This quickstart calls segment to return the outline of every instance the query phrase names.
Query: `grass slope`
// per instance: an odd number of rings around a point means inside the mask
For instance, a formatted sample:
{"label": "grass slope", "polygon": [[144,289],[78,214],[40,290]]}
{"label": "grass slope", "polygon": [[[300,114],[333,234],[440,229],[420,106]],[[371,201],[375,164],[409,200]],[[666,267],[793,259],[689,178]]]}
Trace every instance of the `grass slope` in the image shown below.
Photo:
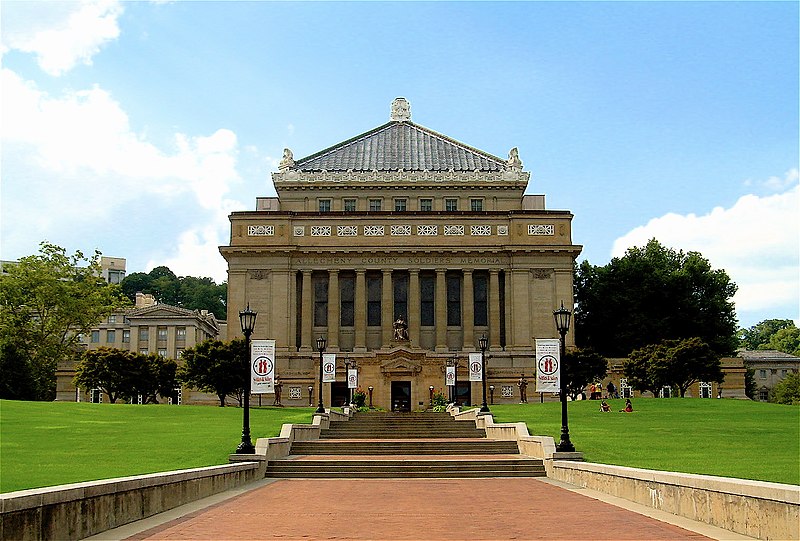
{"label": "grass slope", "polygon": [[[233,407],[97,404],[56,402],[52,403],[11,401],[0,401],[0,492],[91,480],[213,465],[227,463],[228,454],[234,452],[241,439],[242,409]],[[313,408],[264,408],[251,410],[251,430],[254,444],[257,437],[277,436],[283,423],[308,423],[311,419]]]}
{"label": "grass slope", "polygon": [[[579,401],[568,403],[570,437],[577,450],[584,452],[585,461],[642,468],[734,477],[800,485],[800,407],[736,400],[662,399],[637,399],[633,401],[635,412],[630,414],[617,412],[623,407],[623,400],[609,400],[613,413],[600,413],[598,401]],[[550,435],[558,442],[560,438],[560,403],[532,403],[521,405],[496,405],[491,407],[496,422],[525,421],[531,434]]]}

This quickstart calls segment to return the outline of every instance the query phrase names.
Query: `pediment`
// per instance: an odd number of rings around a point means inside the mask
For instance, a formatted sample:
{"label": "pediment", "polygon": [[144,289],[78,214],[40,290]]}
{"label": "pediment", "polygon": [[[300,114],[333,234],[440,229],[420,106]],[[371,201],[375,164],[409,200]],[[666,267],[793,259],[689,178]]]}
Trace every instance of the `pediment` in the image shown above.
{"label": "pediment", "polygon": [[389,359],[383,362],[380,367],[382,373],[387,376],[414,375],[419,374],[422,369],[422,364],[418,362],[405,357],[396,357],[398,358]]}

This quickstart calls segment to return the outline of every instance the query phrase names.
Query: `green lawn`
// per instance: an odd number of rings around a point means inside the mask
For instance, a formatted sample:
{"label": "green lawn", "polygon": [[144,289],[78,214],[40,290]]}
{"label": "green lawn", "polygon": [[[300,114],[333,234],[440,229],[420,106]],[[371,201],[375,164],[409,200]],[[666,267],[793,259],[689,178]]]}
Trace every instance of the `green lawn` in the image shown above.
{"label": "green lawn", "polygon": [[[53,402],[25,402],[0,400],[0,493],[29,488],[227,463],[228,454],[234,452],[241,439],[242,409],[234,407],[102,404]],[[257,437],[278,436],[282,423],[309,423],[314,408],[251,408],[251,431],[254,444]]]}
{"label": "green lawn", "polygon": [[[800,407],[737,400],[661,399],[633,399],[635,412],[630,414],[619,413],[623,400],[609,400],[613,413],[600,413],[598,401],[569,402],[569,419],[570,437],[577,450],[583,452],[586,461],[643,468],[705,474],[795,484],[800,484]],[[531,434],[550,435],[558,442],[560,438],[560,406],[559,402],[531,403],[521,405],[491,405],[496,422],[525,421]]]}
{"label": "green lawn", "polygon": [[[205,406],[126,405],[0,401],[0,492],[60,484],[225,463],[240,441],[242,409]],[[664,399],[636,399],[634,414],[617,413],[623,401],[611,401],[614,413],[600,413],[597,401],[581,401],[569,404],[571,439],[588,461],[629,466],[800,484],[800,408],[735,400]],[[525,421],[531,433],[550,435],[558,440],[560,432],[560,406],[557,402],[531,403],[524,405],[496,405],[491,407],[497,422]],[[252,438],[278,435],[283,422],[309,423],[314,408],[258,408],[251,411]]]}

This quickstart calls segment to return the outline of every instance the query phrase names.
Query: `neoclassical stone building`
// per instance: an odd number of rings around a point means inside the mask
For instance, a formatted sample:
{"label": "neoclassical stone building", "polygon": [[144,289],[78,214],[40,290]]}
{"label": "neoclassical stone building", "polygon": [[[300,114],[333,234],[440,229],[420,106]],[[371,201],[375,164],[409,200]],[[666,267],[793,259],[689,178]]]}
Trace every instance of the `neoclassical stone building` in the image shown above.
{"label": "neoclassical stone building", "polygon": [[[339,405],[346,399],[345,360],[358,364],[360,388],[372,387],[375,407],[417,409],[427,406],[432,388],[443,390],[446,362],[457,357],[460,401],[479,404],[482,384],[468,382],[467,353],[478,351],[480,336],[488,337],[488,380],[495,402],[520,401],[517,381],[523,372],[532,383],[534,338],[557,338],[552,312],[562,303],[572,309],[573,263],[582,247],[572,243],[570,211],[545,209],[545,195],[525,195],[530,178],[514,147],[504,160],[412,122],[409,103],[400,97],[392,102],[390,122],[297,161],[288,149],[272,178],[278,197],[257,197],[256,210],[231,213],[230,245],[219,248],[228,263],[228,339],[241,336],[237,313],[248,305],[258,313],[253,339],[276,339],[277,373],[283,384],[283,404],[308,404],[310,387],[317,401],[319,355],[315,339],[325,337],[327,353],[337,353],[337,383],[325,386],[324,405]],[[402,318],[403,330],[396,335],[392,324]]]}

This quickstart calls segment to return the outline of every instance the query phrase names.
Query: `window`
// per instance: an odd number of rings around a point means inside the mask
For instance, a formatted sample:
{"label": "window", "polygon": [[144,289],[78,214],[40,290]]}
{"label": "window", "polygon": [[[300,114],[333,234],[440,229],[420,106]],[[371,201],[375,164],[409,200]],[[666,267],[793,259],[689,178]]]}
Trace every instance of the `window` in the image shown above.
{"label": "window", "polygon": [[147,327],[140,327],[139,330],[139,341],[142,342],[147,342],[149,339],[149,328]]}
{"label": "window", "polygon": [[176,327],[176,339],[179,340],[185,340],[186,338],[186,327]]}
{"label": "window", "polygon": [[114,343],[116,339],[116,335],[115,330],[107,330],[107,337],[106,342],[112,344]]}
{"label": "window", "polygon": [[166,358],[167,356],[167,350],[165,349],[158,349],[158,355],[163,358]]}
{"label": "window", "polygon": [[119,270],[108,270],[108,283],[113,284],[117,284],[121,283],[125,276],[125,271]]}
{"label": "window", "polygon": [[767,377],[767,370],[765,369],[760,369],[759,372],[759,377],[762,379],[766,379]]}
{"label": "window", "polygon": [[94,343],[99,343],[100,339],[100,331],[98,330],[95,330],[91,331],[91,342]]}
{"label": "window", "polygon": [[111,324],[115,324],[116,322],[116,315],[109,315],[108,318],[108,323]]}
{"label": "window", "polygon": [[349,212],[355,212],[356,210],[356,199],[344,199],[344,211]]}
{"label": "window", "polygon": [[447,212],[451,212],[459,210],[458,209],[458,201],[457,199],[453,199],[447,198],[449,199],[445,199],[445,209]]}
{"label": "window", "polygon": [[399,212],[403,212],[407,210],[407,199],[403,198],[401,199],[395,199],[394,204],[394,210]]}
{"label": "window", "polygon": [[432,211],[433,204],[433,200],[429,198],[425,198],[420,200],[420,211]]}
{"label": "window", "polygon": [[366,279],[367,291],[367,326],[381,326],[381,309],[382,287],[382,276],[377,275],[367,275]]}
{"label": "window", "polygon": [[165,327],[158,327],[157,332],[158,340],[161,341],[166,341],[168,336],[168,329]]}
{"label": "window", "polygon": [[90,391],[90,399],[91,403],[102,403],[102,392],[100,389],[96,388]]}
{"label": "window", "polygon": [[420,322],[422,326],[433,326],[435,321],[434,316],[434,303],[435,281],[435,274],[420,273]]}
{"label": "window", "polygon": [[184,349],[180,349],[180,348],[176,350],[176,358],[178,359],[182,358],[182,357],[184,353]]}
{"label": "window", "polygon": [[483,200],[481,199],[471,199],[471,211],[476,212],[483,211]]}
{"label": "window", "polygon": [[700,382],[699,387],[700,394],[700,398],[709,399],[712,397],[712,384],[708,382]]}
{"label": "window", "polygon": [[768,401],[769,397],[769,391],[766,389],[760,389],[759,392],[759,400],[762,401]]}
{"label": "window", "polygon": [[408,296],[408,288],[409,278],[407,274],[403,273],[399,273],[394,276],[393,285],[393,296],[394,310],[393,317],[397,318],[402,316],[405,321],[408,322],[407,300]]}
{"label": "window", "polygon": [[312,280],[314,295],[314,317],[313,322],[314,326],[328,326],[328,277],[327,273],[313,273]]}
{"label": "window", "polygon": [[130,343],[130,330],[123,330],[122,338],[122,342],[125,343]]}
{"label": "window", "polygon": [[139,349],[139,353],[143,355],[148,355],[149,353],[149,352],[148,348],[144,347]]}
{"label": "window", "polygon": [[788,374],[788,369],[781,369],[781,375],[782,377],[786,377]]}
{"label": "window", "polygon": [[369,202],[369,210],[372,211],[380,211],[382,204],[381,206],[382,201],[379,199],[370,199]]}
{"label": "window", "polygon": [[329,199],[320,199],[318,203],[319,205],[319,212],[330,212],[331,210],[331,200]]}
{"label": "window", "polygon": [[474,273],[473,278],[474,318],[474,326],[488,326],[488,274],[480,273]]}
{"label": "window", "polygon": [[447,294],[447,326],[461,326],[461,279],[459,275],[453,274],[447,276],[446,280]]}
{"label": "window", "polygon": [[348,274],[342,274],[339,281],[340,285],[341,323],[341,327],[354,327],[354,304],[355,282],[355,276]]}

